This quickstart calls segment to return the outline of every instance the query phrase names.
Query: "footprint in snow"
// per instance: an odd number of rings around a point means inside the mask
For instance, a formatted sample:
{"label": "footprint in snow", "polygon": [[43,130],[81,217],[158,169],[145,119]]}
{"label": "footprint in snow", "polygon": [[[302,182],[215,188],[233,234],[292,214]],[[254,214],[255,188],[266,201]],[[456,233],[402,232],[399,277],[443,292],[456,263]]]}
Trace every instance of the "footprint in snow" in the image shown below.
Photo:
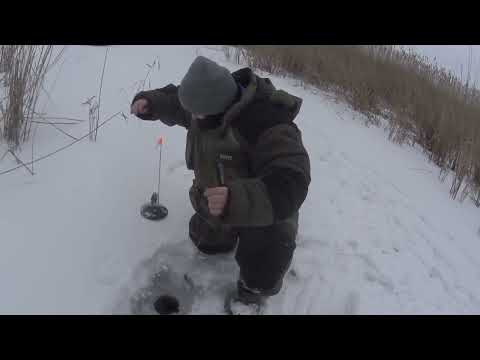
{"label": "footprint in snow", "polygon": [[358,293],[354,291],[351,291],[347,296],[346,302],[345,305],[345,309],[344,311],[346,315],[354,315],[358,313],[359,302],[360,298]]}
{"label": "footprint in snow", "polygon": [[185,162],[184,160],[180,160],[172,163],[167,169],[169,174],[173,172],[183,166],[185,166]]}
{"label": "footprint in snow", "polygon": [[349,246],[350,247],[354,250],[356,251],[358,248],[358,242],[353,240],[349,241],[347,243]]}

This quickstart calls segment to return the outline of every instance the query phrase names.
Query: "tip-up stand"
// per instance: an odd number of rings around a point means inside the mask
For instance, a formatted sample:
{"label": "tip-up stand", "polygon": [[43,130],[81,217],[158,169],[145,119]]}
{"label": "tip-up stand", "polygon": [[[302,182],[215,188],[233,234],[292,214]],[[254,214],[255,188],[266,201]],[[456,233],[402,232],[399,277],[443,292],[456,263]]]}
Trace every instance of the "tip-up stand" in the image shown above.
{"label": "tip-up stand", "polygon": [[158,203],[158,195],[155,191],[152,195],[150,203],[144,204],[141,208],[141,215],[145,218],[149,220],[153,220],[155,221],[163,219],[168,215],[168,209],[164,206]]}

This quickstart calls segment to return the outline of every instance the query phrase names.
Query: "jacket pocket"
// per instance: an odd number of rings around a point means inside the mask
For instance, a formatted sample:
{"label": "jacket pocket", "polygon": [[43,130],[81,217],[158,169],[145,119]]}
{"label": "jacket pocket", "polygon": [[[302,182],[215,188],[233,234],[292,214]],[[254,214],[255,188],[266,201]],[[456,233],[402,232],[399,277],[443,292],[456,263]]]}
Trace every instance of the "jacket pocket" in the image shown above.
{"label": "jacket pocket", "polygon": [[199,195],[199,190],[197,186],[195,185],[195,181],[193,181],[193,183],[189,191],[189,196],[191,204],[196,213],[199,213],[199,208],[200,210],[199,203],[199,198],[198,193]]}
{"label": "jacket pocket", "polygon": [[194,143],[193,134],[192,130],[188,130],[187,135],[186,143],[185,158],[187,169],[192,170],[194,169],[193,158],[193,149]]}
{"label": "jacket pocket", "polygon": [[208,203],[206,198],[203,196],[203,192],[196,184],[195,180],[193,180],[193,183],[189,191],[189,195],[192,206],[196,213],[197,213],[204,219],[208,219],[209,217]]}

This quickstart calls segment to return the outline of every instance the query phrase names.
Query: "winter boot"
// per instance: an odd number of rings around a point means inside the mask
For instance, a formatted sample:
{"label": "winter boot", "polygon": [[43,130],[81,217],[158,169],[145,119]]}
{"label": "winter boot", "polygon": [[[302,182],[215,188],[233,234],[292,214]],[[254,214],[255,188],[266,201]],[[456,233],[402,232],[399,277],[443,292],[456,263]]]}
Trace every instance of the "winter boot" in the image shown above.
{"label": "winter boot", "polygon": [[228,293],[225,299],[224,307],[227,314],[232,315],[261,315],[266,301],[267,296],[263,295],[261,292],[251,289],[246,288],[246,287],[241,280],[237,282],[237,287]]}

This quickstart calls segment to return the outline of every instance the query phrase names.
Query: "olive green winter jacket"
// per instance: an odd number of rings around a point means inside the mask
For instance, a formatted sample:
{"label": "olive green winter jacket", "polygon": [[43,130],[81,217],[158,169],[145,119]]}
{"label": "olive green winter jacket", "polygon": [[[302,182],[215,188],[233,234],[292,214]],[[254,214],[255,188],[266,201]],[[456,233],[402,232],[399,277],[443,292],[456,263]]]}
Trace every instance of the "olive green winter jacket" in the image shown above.
{"label": "olive green winter jacket", "polygon": [[274,87],[269,79],[257,77],[248,67],[231,74],[239,85],[239,95],[237,100],[227,112],[216,121],[192,119],[192,115],[182,108],[177,95],[178,87],[172,84],[160,89],[141,92],[135,96],[133,102],[140,98],[148,100],[148,113],[138,116],[145,120],[160,120],[169,126],[178,125],[187,128],[186,155],[187,167],[195,172],[195,179],[190,194],[194,209],[205,217],[209,216],[203,194],[204,188],[218,186],[223,184],[229,188],[229,198],[226,210],[220,219],[223,224],[241,227],[266,226],[298,217],[298,211],[306,197],[311,179],[309,156],[302,142],[301,132],[293,121],[300,110],[302,100]]}

